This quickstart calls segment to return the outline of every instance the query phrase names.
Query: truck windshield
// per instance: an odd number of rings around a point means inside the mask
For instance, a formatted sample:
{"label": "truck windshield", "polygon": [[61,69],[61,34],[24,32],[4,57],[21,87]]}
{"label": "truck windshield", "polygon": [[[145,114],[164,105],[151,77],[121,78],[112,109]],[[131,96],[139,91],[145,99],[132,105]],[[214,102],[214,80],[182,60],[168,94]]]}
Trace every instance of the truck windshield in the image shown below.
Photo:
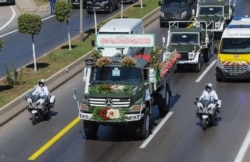
{"label": "truck windshield", "polygon": [[199,44],[198,37],[199,39],[199,34],[197,33],[180,33],[182,34],[177,33],[173,33],[171,36],[170,40],[170,44],[173,45],[180,45],[180,44],[185,45],[189,45],[189,44],[193,45],[197,45]]}
{"label": "truck windshield", "polygon": [[250,53],[250,38],[223,38],[221,44],[220,53],[229,53],[233,54],[238,53],[236,54],[243,53]]}
{"label": "truck windshield", "polygon": [[223,7],[221,6],[216,7],[218,6],[214,7],[200,7],[199,14],[201,16],[223,16]]}
{"label": "truck windshield", "polygon": [[139,83],[142,79],[142,73],[140,69],[133,67],[129,68],[123,67],[97,67],[92,70],[91,79],[91,83],[108,83],[127,84],[135,84]]}
{"label": "truck windshield", "polygon": [[162,4],[166,5],[177,6],[182,6],[187,5],[187,0],[164,0],[164,3]]}

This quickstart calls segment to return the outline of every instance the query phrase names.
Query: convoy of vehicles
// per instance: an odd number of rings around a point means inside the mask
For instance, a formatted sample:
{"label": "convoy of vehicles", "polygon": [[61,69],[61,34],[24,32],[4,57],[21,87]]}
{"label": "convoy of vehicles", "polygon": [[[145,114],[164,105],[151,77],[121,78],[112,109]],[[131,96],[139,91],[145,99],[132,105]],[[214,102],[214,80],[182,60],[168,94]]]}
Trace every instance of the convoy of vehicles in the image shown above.
{"label": "convoy of vehicles", "polygon": [[208,23],[212,21],[214,22],[208,27],[208,30],[212,31],[221,36],[222,33],[225,27],[229,24],[232,19],[234,15],[234,10],[236,2],[235,0],[228,0],[228,2],[225,0],[219,0],[221,1],[215,0],[199,0],[199,2],[197,5],[196,15],[195,18],[196,21],[207,21]]}
{"label": "convoy of vehicles", "polygon": [[197,3],[197,0],[162,0],[158,2],[158,5],[161,6],[160,10],[160,14],[159,18],[160,22],[160,27],[167,27],[169,21],[176,21],[191,20],[194,16]]}
{"label": "convoy of vehicles", "polygon": [[235,17],[231,22],[225,29],[222,35],[218,50],[218,59],[216,69],[216,80],[219,81],[223,81],[226,79],[250,79],[250,64],[249,66],[250,60],[250,18],[248,17]]}
{"label": "convoy of vehicles", "polygon": [[[207,22],[187,21],[170,21],[169,24],[168,36],[167,40],[166,49],[166,53],[171,53],[174,51],[178,52],[181,56],[181,57],[177,64],[178,64],[177,68],[181,68],[185,65],[186,66],[191,66],[192,69],[197,72],[200,72],[202,63],[204,62],[208,62],[210,58],[211,54],[211,50],[210,50],[213,43],[213,33],[207,30],[208,23]],[[185,25],[181,25],[184,24],[190,24],[188,28],[186,27],[181,27]]]}

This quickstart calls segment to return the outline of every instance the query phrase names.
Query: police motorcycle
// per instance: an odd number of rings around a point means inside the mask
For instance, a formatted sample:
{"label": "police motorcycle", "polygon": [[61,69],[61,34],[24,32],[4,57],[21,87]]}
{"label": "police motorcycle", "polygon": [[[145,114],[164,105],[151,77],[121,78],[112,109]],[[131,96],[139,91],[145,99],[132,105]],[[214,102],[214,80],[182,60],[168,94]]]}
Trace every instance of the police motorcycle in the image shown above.
{"label": "police motorcycle", "polygon": [[196,98],[195,105],[196,105],[198,109],[197,110],[196,115],[200,120],[203,130],[205,130],[215,122],[216,122],[217,118],[217,113],[221,112],[220,111],[221,104],[221,100],[213,101],[206,99],[198,100],[200,99]]}
{"label": "police motorcycle", "polygon": [[35,125],[45,119],[46,120],[50,119],[49,118],[50,109],[54,107],[55,101],[55,96],[51,95],[47,96],[48,97],[36,95],[32,95],[32,93],[27,93],[25,97],[26,102],[27,100],[28,106],[28,111],[30,112],[31,116],[32,124]]}

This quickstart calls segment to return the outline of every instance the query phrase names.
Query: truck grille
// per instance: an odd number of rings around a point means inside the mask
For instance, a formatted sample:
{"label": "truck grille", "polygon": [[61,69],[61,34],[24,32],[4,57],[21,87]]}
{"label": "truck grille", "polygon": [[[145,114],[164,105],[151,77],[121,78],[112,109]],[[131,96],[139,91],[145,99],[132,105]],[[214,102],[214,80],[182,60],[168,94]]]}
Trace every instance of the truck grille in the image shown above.
{"label": "truck grille", "polygon": [[120,99],[112,98],[89,98],[89,105],[95,107],[115,107],[113,108],[118,107],[120,108],[125,107],[129,107],[130,103],[130,99],[126,98],[127,99],[122,99],[118,98]]}
{"label": "truck grille", "polygon": [[248,67],[248,65],[225,65],[224,67],[226,72],[235,73],[242,73],[246,71]]}
{"label": "truck grille", "polygon": [[180,52],[178,50],[178,53],[180,53],[181,57],[180,60],[188,60],[188,52]]}

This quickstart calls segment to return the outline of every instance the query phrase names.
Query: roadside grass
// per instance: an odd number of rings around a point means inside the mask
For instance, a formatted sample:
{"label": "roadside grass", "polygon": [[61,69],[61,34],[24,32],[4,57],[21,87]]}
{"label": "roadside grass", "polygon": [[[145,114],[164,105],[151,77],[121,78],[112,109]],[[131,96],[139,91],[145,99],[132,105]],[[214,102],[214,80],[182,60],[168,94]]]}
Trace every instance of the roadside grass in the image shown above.
{"label": "roadside grass", "polygon": [[[32,62],[30,64],[18,70],[18,75],[21,75],[21,80],[19,85],[12,86],[7,83],[6,78],[0,80],[0,109],[5,105],[16,98],[35,86],[40,78],[44,78],[44,79],[48,78],[57,72],[84,55],[93,49],[91,45],[91,41],[95,39],[95,29],[90,29],[83,34],[84,41],[80,41],[79,36],[73,38],[71,43],[72,47],[72,51],[69,51],[68,42],[66,42],[61,46],[53,50],[41,57],[37,59],[37,72],[35,73],[33,68],[34,66]],[[129,8],[124,10],[123,17],[137,18],[141,18],[158,7],[157,1],[151,0],[144,0],[142,9],[139,1]],[[121,13],[120,12],[115,15],[109,19],[120,17]],[[99,24],[98,27],[99,29],[106,21]]]}

